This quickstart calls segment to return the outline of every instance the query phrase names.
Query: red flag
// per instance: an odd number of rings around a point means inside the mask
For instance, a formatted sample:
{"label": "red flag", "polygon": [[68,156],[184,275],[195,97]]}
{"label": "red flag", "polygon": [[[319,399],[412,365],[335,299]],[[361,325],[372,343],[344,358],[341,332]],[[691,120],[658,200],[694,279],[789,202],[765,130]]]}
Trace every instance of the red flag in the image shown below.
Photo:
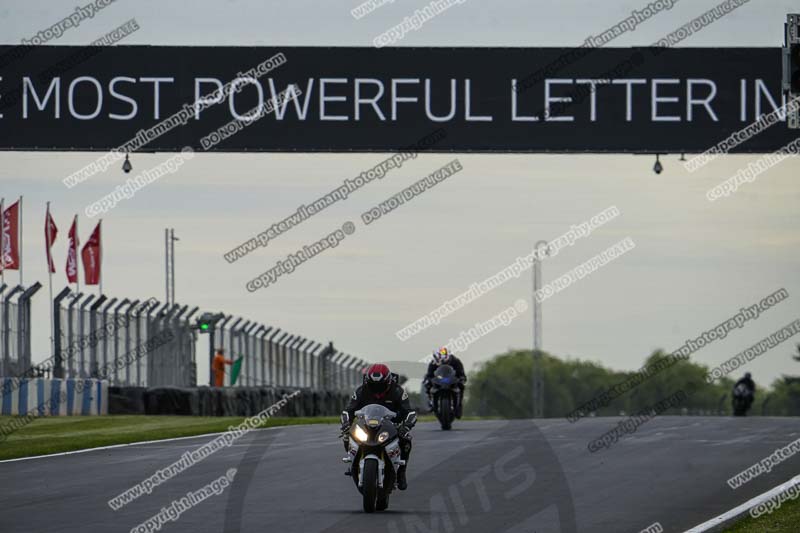
{"label": "red flag", "polygon": [[85,285],[98,285],[101,273],[101,222],[98,223],[81,252],[85,276]]}
{"label": "red flag", "polygon": [[0,269],[4,268],[8,270],[19,270],[19,244],[18,240],[19,206],[19,200],[4,210],[2,214],[2,230],[3,234],[2,243],[2,250],[0,250]]}
{"label": "red flag", "polygon": [[54,273],[56,272],[52,257],[51,248],[56,239],[58,232],[58,230],[52,217],[49,210],[49,206],[48,204],[45,223],[45,232],[46,254],[50,273]]}
{"label": "red flag", "polygon": [[66,270],[67,278],[69,283],[78,283],[78,271],[77,254],[78,246],[77,223],[77,215],[75,215],[71,228],[68,235],[68,246],[66,266]]}

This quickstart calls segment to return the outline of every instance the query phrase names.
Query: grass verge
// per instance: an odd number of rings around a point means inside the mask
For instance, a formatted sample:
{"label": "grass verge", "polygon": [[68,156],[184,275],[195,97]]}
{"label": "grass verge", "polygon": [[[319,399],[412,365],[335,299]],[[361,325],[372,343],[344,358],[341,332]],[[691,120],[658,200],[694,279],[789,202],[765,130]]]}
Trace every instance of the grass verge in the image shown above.
{"label": "grass verge", "polygon": [[[196,435],[226,431],[230,425],[239,425],[244,417],[205,417],[146,415],[109,415],[105,416],[74,416],[38,418],[8,436],[6,440],[0,440],[0,460],[43,455],[105,446]],[[315,424],[339,424],[339,416],[324,417],[270,418],[261,427]],[[18,417],[0,416],[0,428]],[[433,415],[419,416],[420,422],[432,422],[437,421]],[[464,420],[481,420],[481,417],[464,417]]]}
{"label": "grass verge", "polygon": [[[102,416],[39,417],[0,442],[0,460],[34,456],[120,444],[221,432],[244,421],[244,417],[200,417],[178,416],[122,415]],[[275,417],[268,420],[260,427],[268,427],[307,424],[332,424],[340,422],[338,417],[317,417],[285,418]],[[0,427],[17,417],[0,416]]]}
{"label": "grass verge", "polygon": [[786,501],[777,509],[769,514],[763,515],[755,519],[749,516],[744,520],[725,530],[725,533],[796,533],[800,528],[800,499]]}

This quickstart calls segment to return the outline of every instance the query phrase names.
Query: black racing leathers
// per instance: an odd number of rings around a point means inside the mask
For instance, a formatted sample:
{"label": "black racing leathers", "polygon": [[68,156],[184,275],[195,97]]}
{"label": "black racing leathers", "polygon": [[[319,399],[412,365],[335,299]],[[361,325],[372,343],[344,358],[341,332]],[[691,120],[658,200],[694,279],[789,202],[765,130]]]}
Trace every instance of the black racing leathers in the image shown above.
{"label": "black racing leathers", "polygon": [[750,391],[752,393],[754,393],[756,387],[754,382],[751,378],[743,377],[742,378],[738,380],[734,386],[734,388],[740,384],[744,384]]}
{"label": "black racing leathers", "polygon": [[460,382],[457,386],[459,391],[456,408],[456,417],[460,419],[462,412],[465,383],[467,379],[464,369],[463,363],[456,357],[451,355],[447,363],[438,363],[434,360],[430,362],[425,376],[423,382],[430,403],[432,402],[431,395],[432,382],[436,369],[442,364],[447,364],[453,368]]}
{"label": "black racing leathers", "polygon": [[[456,357],[451,355],[448,363],[441,363],[451,366],[454,370],[458,378],[465,382],[466,380],[466,376],[463,363]],[[433,379],[435,370],[441,365],[435,361],[431,361],[428,366],[427,372],[424,380],[428,388],[430,388],[430,381]]]}
{"label": "black racing leathers", "polygon": [[[410,403],[408,395],[403,388],[395,383],[392,383],[387,391],[382,394],[376,394],[371,392],[363,385],[357,388],[351,396],[350,401],[345,410],[348,413],[350,424],[353,422],[356,411],[370,404],[379,404],[396,413],[397,416],[392,420],[396,424],[401,424],[405,422],[409,414],[413,412]],[[411,447],[411,435],[407,433],[399,437],[401,450],[401,458],[407,461],[410,455]],[[404,429],[410,430],[411,426]]]}

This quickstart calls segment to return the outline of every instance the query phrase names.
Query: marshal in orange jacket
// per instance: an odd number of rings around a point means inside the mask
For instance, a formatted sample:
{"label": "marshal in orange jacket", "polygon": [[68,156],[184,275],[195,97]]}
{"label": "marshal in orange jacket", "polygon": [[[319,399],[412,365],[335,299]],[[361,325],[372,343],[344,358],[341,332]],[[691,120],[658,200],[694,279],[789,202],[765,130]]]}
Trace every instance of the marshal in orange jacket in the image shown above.
{"label": "marshal in orange jacket", "polygon": [[214,373],[215,383],[215,387],[224,387],[225,365],[232,365],[233,361],[224,357],[224,350],[220,349],[217,349],[212,364],[212,369]]}

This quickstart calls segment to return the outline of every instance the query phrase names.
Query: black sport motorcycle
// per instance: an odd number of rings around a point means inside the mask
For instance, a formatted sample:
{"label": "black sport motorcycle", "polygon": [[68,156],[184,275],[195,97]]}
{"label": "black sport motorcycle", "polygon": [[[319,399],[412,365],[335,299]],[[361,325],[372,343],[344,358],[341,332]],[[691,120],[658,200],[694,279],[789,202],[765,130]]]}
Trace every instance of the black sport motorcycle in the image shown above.
{"label": "black sport motorcycle", "polygon": [[434,375],[431,381],[431,393],[433,406],[433,410],[440,423],[442,430],[450,430],[455,416],[457,404],[460,400],[459,388],[460,380],[456,375],[455,369],[451,365],[442,364],[434,371]]}
{"label": "black sport motorcycle", "polygon": [[734,416],[745,416],[753,401],[753,393],[745,384],[741,383],[734,387],[732,398],[732,404]]}
{"label": "black sport motorcycle", "polygon": [[[342,461],[351,464],[350,474],[363,498],[363,510],[368,513],[388,509],[390,493],[395,489],[398,468],[406,463],[401,458],[398,429],[392,420],[398,415],[380,404],[370,404],[355,412],[355,418],[349,430],[348,447],[348,454]],[[351,423],[346,412],[342,414],[342,423],[345,427]],[[414,425],[415,420],[406,420],[409,427]],[[408,417],[414,417],[413,413]]]}

